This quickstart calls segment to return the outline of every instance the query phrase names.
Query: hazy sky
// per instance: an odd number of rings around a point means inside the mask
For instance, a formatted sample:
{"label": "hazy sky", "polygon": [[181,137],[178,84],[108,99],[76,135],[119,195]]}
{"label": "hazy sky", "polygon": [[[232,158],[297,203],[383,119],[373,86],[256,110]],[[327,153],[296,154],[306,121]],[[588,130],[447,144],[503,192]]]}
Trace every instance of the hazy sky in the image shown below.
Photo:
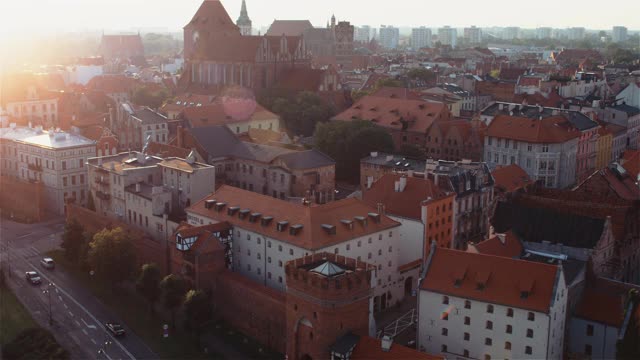
{"label": "hazy sky", "polygon": [[[640,29],[640,0],[622,0],[614,2],[614,6],[607,9],[602,1],[586,0],[539,0],[535,1],[475,0],[442,1],[416,0],[247,0],[249,14],[256,28],[267,26],[275,19],[309,19],[317,26],[324,25],[333,12],[339,20],[344,19],[356,25],[366,24],[376,27],[384,23],[399,26],[417,26],[438,27],[444,25],[460,27],[471,25],[482,26],[519,26],[525,28],[548,26],[560,28],[575,26],[582,26],[593,29],[609,29],[614,25],[622,25],[632,29]],[[203,0],[0,0],[0,36],[10,37],[25,31],[82,30],[153,28],[164,28],[171,31],[179,30],[185,25]],[[221,0],[235,22],[239,14],[241,0]]]}

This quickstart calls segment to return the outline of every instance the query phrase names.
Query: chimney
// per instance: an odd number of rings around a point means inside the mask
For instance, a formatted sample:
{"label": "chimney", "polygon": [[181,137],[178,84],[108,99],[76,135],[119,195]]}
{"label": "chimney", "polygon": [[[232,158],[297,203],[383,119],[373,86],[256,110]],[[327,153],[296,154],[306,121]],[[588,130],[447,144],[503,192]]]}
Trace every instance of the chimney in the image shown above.
{"label": "chimney", "polygon": [[183,148],[184,139],[183,138],[184,134],[183,133],[183,127],[179,125],[178,127],[177,125],[177,137],[176,135],[177,143],[177,147],[182,148]]}
{"label": "chimney", "polygon": [[140,183],[136,183],[135,190],[136,193],[140,193],[141,191],[141,187]]}
{"label": "chimney", "polygon": [[368,176],[367,179],[367,189],[370,189],[372,185],[373,181],[373,176]]}
{"label": "chimney", "polygon": [[386,160],[388,162],[393,161],[393,155],[387,155]]}
{"label": "chimney", "polygon": [[371,152],[370,155],[372,158],[376,158],[378,156],[378,152]]}
{"label": "chimney", "polygon": [[399,192],[400,185],[400,181],[395,181],[394,184],[394,190],[395,192]]}
{"label": "chimney", "polygon": [[407,183],[407,177],[403,176],[402,176],[399,181],[399,192],[403,192],[406,187]]}
{"label": "chimney", "polygon": [[391,348],[393,341],[393,340],[390,336],[386,335],[381,339],[381,347],[383,352],[389,352]]}
{"label": "chimney", "polygon": [[381,203],[377,203],[377,210],[378,214],[383,215],[385,211],[385,208],[383,204]]}

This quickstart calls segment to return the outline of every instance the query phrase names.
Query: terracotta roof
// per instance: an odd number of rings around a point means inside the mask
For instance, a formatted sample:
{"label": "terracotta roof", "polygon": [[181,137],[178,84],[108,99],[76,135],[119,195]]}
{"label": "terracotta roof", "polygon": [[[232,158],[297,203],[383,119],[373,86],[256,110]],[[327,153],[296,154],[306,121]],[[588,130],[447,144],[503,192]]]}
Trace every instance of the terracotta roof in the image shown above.
{"label": "terracotta roof", "polygon": [[190,123],[188,124],[193,128],[232,124],[236,122],[253,121],[279,119],[278,115],[274,114],[255,102],[255,100],[249,99],[220,99],[209,105],[203,106],[187,107],[182,110],[182,118]]}
{"label": "terracotta roof", "polygon": [[186,159],[191,151],[190,149],[182,148],[166,144],[159,143],[155,142],[150,142],[147,147],[146,153],[149,155],[156,156],[163,158],[173,157]]}
{"label": "terracotta roof", "polygon": [[[194,213],[218,221],[225,221],[273,239],[277,239],[310,250],[315,250],[399,226],[401,225],[384,215],[378,215],[379,222],[375,221],[368,213],[376,213],[375,209],[356,199],[352,198],[336,201],[327,204],[307,206],[278,199],[233,187],[223,184],[216,192],[188,208],[187,212]],[[235,206],[244,209],[249,209],[250,213],[260,213],[262,217],[272,216],[272,220],[265,227],[261,223],[261,219],[251,223],[249,214],[243,220],[239,216],[240,210],[229,216],[228,208]],[[218,202],[223,202],[227,205],[219,212],[215,208],[205,209],[205,201],[214,199]],[[277,224],[282,221],[288,221],[285,231],[277,231]],[[335,234],[330,234],[322,225],[335,226]],[[296,234],[291,233],[290,229],[297,225],[302,225]],[[363,216],[367,223],[360,223],[355,216]],[[351,226],[341,221],[351,221]]]}
{"label": "terracotta roof", "polygon": [[447,295],[470,299],[540,312],[548,313],[555,297],[554,290],[556,286],[559,268],[556,266],[490,255],[478,254],[443,248],[435,248],[431,253],[425,277],[420,287],[421,289]]}
{"label": "terracotta roof", "polygon": [[188,107],[204,106],[209,105],[217,98],[211,95],[203,95],[197,94],[187,93],[185,94],[181,94],[173,98],[171,102],[168,102],[162,106],[160,110],[164,112],[173,111],[180,111]]}
{"label": "terracotta roof", "polygon": [[193,59],[223,61],[248,62],[252,63],[255,62],[259,47],[263,40],[262,36],[240,36],[216,33],[209,34],[201,34],[200,39],[196,44]]}
{"label": "terracotta roof", "polygon": [[640,173],[640,150],[629,150],[624,151],[623,157],[624,161],[623,161],[622,165],[628,173],[632,176],[637,178]]}
{"label": "terracotta roof", "polygon": [[566,103],[565,99],[558,94],[554,92],[551,93],[547,96],[542,95],[539,91],[533,94],[521,93],[523,94],[515,94],[513,97],[513,103],[526,103],[530,105],[540,105],[546,107],[550,107],[559,108]]}
{"label": "terracotta roof", "polygon": [[401,175],[388,173],[383,176],[374,183],[370,189],[364,189],[363,194],[363,201],[372,207],[376,207],[379,202],[385,206],[385,210],[388,214],[418,220],[422,219],[422,203],[430,198],[435,199],[446,197],[448,195],[429,179],[410,177],[406,177],[406,186],[404,190],[400,192],[395,192],[395,182],[400,181]]}
{"label": "terracotta roof", "polygon": [[532,143],[563,143],[579,137],[580,133],[562,114],[545,118],[541,120],[515,116],[503,115],[502,114],[495,117],[489,125],[487,135],[493,137],[510,139]]}
{"label": "terracotta roof", "polygon": [[302,68],[292,68],[284,71],[280,76],[276,87],[287,90],[306,91],[317,92],[319,90],[327,70]]}
{"label": "terracotta roof", "polygon": [[391,87],[381,87],[373,93],[369,95],[372,96],[390,98],[404,99],[422,101],[420,94],[407,88]]}
{"label": "terracotta roof", "polygon": [[469,244],[468,252],[512,258],[519,258],[524,248],[519,240],[510,230],[504,234],[496,234],[492,237],[476,244]]}
{"label": "terracotta roof", "polygon": [[515,164],[496,168],[492,173],[492,175],[495,181],[495,187],[504,192],[510,193],[520,189],[522,189],[534,183],[533,182],[525,171],[521,167]]}
{"label": "terracotta roof", "polygon": [[396,130],[403,130],[403,121],[406,125],[406,131],[425,133],[437,119],[449,119],[449,112],[445,105],[441,103],[427,102],[423,101],[391,98],[386,98],[374,96],[365,96],[348,109],[337,115],[332,119],[342,121],[365,120],[371,121],[379,126]]}
{"label": "terracotta roof", "polygon": [[220,1],[216,0],[204,0],[201,5],[185,28],[193,28],[199,31],[223,32],[240,35],[239,27],[237,27],[229,16],[226,10]]}
{"label": "terracotta roof", "polygon": [[274,20],[273,22],[267,31],[265,35],[272,36],[279,36],[283,35],[290,36],[299,36],[303,34],[305,30],[313,29],[313,26],[309,20]]}
{"label": "terracotta roof", "polygon": [[574,316],[588,320],[620,328],[622,327],[626,310],[624,306],[631,289],[640,290],[638,286],[627,283],[619,282],[603,278],[597,278],[593,281],[587,282],[581,299],[576,308]]}
{"label": "terracotta roof", "polygon": [[352,360],[370,360],[374,359],[379,360],[444,360],[445,356],[433,355],[406,347],[397,343],[393,343],[389,351],[383,351],[381,345],[381,340],[365,336],[361,336],[350,358]]}

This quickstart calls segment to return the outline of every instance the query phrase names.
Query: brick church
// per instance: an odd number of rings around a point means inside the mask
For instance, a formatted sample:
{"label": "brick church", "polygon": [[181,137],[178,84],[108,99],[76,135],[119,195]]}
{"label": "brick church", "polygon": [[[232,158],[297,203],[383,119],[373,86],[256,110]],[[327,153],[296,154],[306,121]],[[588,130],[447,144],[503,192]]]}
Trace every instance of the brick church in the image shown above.
{"label": "brick church", "polygon": [[227,86],[240,86],[250,88],[257,92],[272,87],[285,71],[295,68],[310,69],[311,55],[306,46],[302,36],[252,36],[246,26],[250,23],[246,11],[246,7],[243,3],[243,14],[239,20],[240,26],[235,25],[219,0],[205,0],[191,20],[184,28],[184,53],[186,65],[181,84],[191,90],[203,90],[207,92],[214,92]]}

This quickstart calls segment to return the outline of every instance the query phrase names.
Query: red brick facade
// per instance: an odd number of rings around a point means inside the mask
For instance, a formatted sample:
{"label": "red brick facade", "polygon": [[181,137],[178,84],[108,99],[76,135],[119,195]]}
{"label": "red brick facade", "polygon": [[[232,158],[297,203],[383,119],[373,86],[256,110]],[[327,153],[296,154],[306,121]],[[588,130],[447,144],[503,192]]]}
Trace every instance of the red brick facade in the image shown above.
{"label": "red brick facade", "polygon": [[16,219],[35,221],[40,221],[44,215],[44,208],[43,187],[42,183],[33,183],[5,176],[0,176],[0,209],[8,216],[13,215]]}

